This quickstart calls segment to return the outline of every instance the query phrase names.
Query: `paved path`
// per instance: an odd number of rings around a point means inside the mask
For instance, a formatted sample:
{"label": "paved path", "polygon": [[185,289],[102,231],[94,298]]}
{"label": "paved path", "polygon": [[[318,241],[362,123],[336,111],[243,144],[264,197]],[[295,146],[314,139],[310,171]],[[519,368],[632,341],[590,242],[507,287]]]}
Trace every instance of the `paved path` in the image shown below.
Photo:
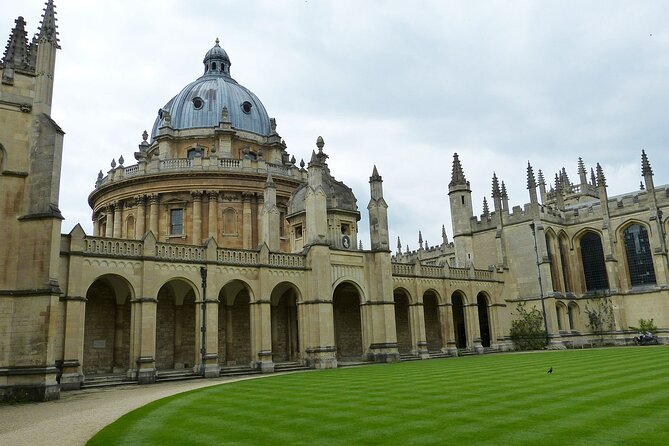
{"label": "paved path", "polygon": [[126,413],[157,399],[194,389],[228,382],[258,378],[254,376],[239,378],[227,377],[212,379],[201,379],[139,386],[135,385],[62,392],[59,400],[40,403],[30,403],[11,405],[0,405],[0,445],[61,445],[65,446],[84,445],[94,434]]}

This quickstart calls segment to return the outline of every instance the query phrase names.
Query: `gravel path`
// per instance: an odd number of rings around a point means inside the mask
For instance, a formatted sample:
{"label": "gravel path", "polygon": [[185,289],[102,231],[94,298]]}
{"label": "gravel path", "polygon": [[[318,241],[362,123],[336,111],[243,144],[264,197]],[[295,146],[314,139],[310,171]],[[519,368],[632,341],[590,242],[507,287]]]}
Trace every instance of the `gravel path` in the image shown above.
{"label": "gravel path", "polygon": [[140,386],[134,385],[62,392],[59,400],[40,403],[30,403],[0,406],[0,445],[31,445],[84,445],[94,434],[126,413],[157,399],[194,389],[235,381],[259,378],[247,377],[240,378],[224,377],[213,379],[202,379]]}

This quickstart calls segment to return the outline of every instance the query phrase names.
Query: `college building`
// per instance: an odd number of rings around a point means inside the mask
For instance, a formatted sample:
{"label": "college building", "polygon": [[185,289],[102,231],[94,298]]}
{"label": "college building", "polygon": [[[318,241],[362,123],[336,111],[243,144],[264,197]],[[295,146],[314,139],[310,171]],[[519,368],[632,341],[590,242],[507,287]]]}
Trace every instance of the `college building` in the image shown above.
{"label": "college building", "polygon": [[150,133],[144,131],[136,151],[120,157],[99,173],[89,197],[94,229],[89,235],[77,224],[69,234],[62,234],[59,201],[64,132],[50,116],[59,44],[54,3],[48,0],[37,33],[30,40],[24,18],[17,17],[0,62],[0,225],[4,233],[0,248],[0,400],[58,398],[61,390],[75,389],[100,380],[152,383],[165,377],[279,371],[289,367],[332,368],[351,363],[424,359],[513,349],[509,334],[518,302],[540,309],[545,316],[550,348],[583,347],[596,338],[585,310],[609,301],[615,322],[605,335],[610,343],[631,344],[638,319],[654,319],[663,342],[669,326],[669,291],[665,210],[669,207],[669,187],[654,185],[650,159],[640,152],[641,188],[620,196],[608,197],[605,173],[599,165],[588,167],[579,158],[573,182],[564,168],[547,178],[528,163],[526,170],[528,203],[510,207],[504,183],[493,174],[491,201],[483,197],[483,214],[474,215],[466,167],[454,153],[450,183],[444,186],[452,216],[452,239],[443,228],[441,243],[429,246],[419,237],[419,248],[413,252],[390,240],[388,223],[393,197],[384,197],[382,175],[369,165],[369,247],[358,242],[358,224],[361,214],[354,192],[330,171],[326,143],[317,135],[310,160],[299,162],[292,156],[260,99],[232,77],[231,60],[218,41],[204,54],[203,68],[192,54],[194,80],[159,108]]}

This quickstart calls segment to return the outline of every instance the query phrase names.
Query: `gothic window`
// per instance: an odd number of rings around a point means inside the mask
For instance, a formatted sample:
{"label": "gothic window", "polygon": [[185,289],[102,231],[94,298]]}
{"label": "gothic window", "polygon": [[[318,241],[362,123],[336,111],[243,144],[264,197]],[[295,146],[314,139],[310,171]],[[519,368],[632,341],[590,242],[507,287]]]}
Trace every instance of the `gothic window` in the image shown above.
{"label": "gothic window", "polygon": [[569,250],[567,237],[563,234],[561,234],[558,243],[560,259],[563,274],[564,288],[565,292],[573,292],[573,287],[571,281],[570,266],[568,260],[568,254]]}
{"label": "gothic window", "polygon": [[237,235],[237,215],[236,211],[232,208],[226,208],[223,213],[223,224],[224,222],[223,232],[224,234],[233,235]]}
{"label": "gothic window", "polygon": [[180,208],[176,209],[170,209],[170,235],[182,235],[183,233],[184,210]]}
{"label": "gothic window", "polygon": [[567,312],[569,324],[569,329],[571,330],[575,330],[577,329],[576,322],[576,317],[578,314],[578,308],[577,304],[573,303],[570,303],[567,309]]}
{"label": "gothic window", "polygon": [[561,286],[560,279],[560,274],[558,260],[555,251],[554,246],[555,236],[551,233],[547,232],[545,237],[546,241],[547,253],[550,260],[550,266],[552,286],[554,291],[563,291]]}
{"label": "gothic window", "polygon": [[600,236],[597,233],[589,232],[581,237],[580,244],[583,271],[585,279],[586,291],[604,290],[608,288],[608,279],[601,240]]}
{"label": "gothic window", "polygon": [[655,275],[649,241],[648,232],[645,227],[635,224],[628,227],[624,232],[624,239],[629,275],[632,286],[652,284],[656,283]]}

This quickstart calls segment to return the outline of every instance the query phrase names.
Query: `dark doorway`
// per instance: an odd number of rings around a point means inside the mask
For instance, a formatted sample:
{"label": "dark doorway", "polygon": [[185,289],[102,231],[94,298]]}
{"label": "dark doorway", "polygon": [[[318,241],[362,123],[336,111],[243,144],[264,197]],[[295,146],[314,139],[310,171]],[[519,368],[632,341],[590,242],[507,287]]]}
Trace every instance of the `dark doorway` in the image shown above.
{"label": "dark doorway", "polygon": [[462,297],[459,292],[452,295],[452,305],[454,329],[457,348],[466,348],[467,346],[465,322],[464,311],[464,305]]}

